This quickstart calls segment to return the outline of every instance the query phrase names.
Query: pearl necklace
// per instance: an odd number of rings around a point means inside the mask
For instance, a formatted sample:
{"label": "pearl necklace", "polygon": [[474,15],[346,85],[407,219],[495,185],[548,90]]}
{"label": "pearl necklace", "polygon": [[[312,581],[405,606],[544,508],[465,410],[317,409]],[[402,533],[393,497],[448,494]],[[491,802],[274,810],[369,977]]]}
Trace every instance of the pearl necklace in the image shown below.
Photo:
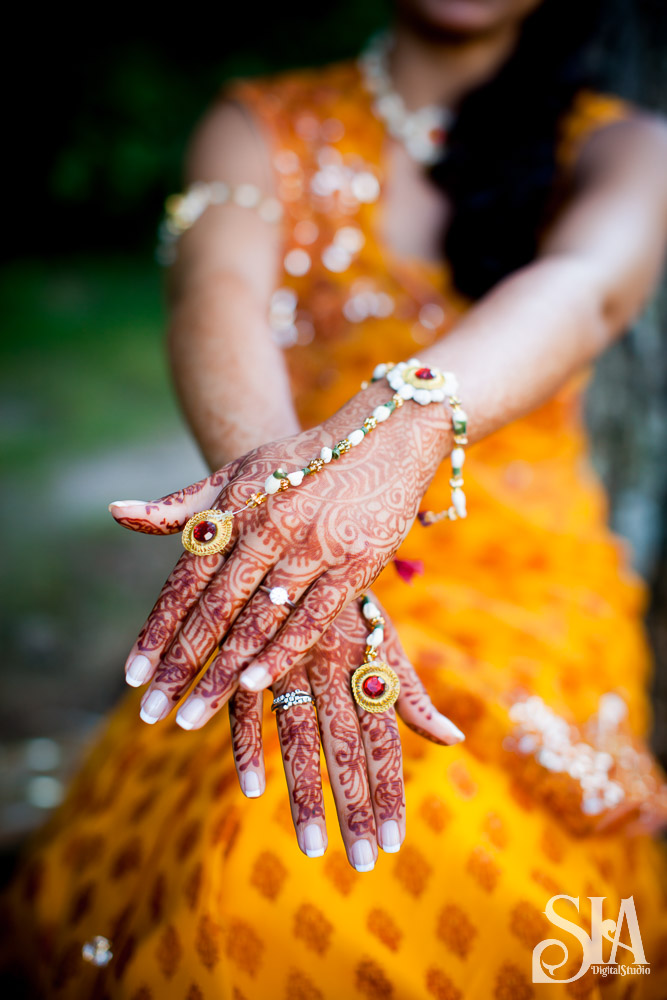
{"label": "pearl necklace", "polygon": [[402,98],[393,87],[388,67],[388,56],[393,44],[393,38],[388,32],[372,40],[359,58],[358,62],[365,87],[374,99],[372,106],[374,113],[385,125],[389,134],[402,143],[410,155],[417,161],[425,165],[432,165],[441,157],[446,140],[446,132],[451,124],[453,116],[450,110],[438,105],[427,105],[415,111],[408,111]]}

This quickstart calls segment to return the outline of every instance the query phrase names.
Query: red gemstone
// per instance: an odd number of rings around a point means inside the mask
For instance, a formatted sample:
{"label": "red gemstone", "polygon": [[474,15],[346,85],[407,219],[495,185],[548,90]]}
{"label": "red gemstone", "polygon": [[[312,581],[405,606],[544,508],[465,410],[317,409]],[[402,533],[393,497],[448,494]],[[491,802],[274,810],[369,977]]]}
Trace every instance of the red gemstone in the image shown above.
{"label": "red gemstone", "polygon": [[207,520],[198,523],[193,530],[193,539],[199,543],[205,543],[209,542],[215,538],[218,529],[216,524],[211,521]]}
{"label": "red gemstone", "polygon": [[362,690],[369,698],[378,698],[383,695],[386,689],[386,684],[378,675],[370,675],[362,682]]}
{"label": "red gemstone", "polygon": [[415,375],[416,378],[422,380],[430,380],[435,378],[435,374],[429,367],[424,367],[416,370]]}

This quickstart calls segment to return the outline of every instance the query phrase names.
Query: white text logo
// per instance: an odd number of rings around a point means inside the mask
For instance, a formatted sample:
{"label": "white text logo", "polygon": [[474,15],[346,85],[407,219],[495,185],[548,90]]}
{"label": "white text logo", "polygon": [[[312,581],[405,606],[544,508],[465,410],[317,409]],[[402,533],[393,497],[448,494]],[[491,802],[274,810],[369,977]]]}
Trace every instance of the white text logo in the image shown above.
{"label": "white text logo", "polygon": [[[591,931],[590,938],[580,924],[555,912],[554,905],[557,900],[567,900],[579,911],[579,897],[556,895],[549,900],[544,912],[552,924],[574,937],[579,943],[582,953],[581,964],[576,974],[566,979],[558,979],[554,973],[569,961],[568,947],[563,941],[553,938],[541,941],[533,950],[532,971],[532,983],[571,983],[582,977],[589,969],[599,975],[641,975],[650,973],[650,967],[646,960],[633,897],[622,898],[616,920],[603,918],[603,904],[606,897],[588,897],[591,903]],[[544,952],[551,947],[558,949],[562,960],[554,964],[547,963],[542,957]],[[607,961],[603,959],[602,940],[610,941],[612,946]],[[621,940],[621,932],[626,926],[629,943]],[[623,960],[629,960],[631,954],[632,962],[624,965]]]}

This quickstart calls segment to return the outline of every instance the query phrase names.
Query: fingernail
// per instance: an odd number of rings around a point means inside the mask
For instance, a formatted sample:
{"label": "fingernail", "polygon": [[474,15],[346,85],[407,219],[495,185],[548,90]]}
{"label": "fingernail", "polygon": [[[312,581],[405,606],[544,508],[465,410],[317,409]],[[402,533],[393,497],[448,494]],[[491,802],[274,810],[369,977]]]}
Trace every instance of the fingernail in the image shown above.
{"label": "fingernail", "polygon": [[140,711],[140,716],[143,721],[149,724],[153,724],[159,720],[163,712],[168,706],[168,698],[162,691],[154,690],[150,694],[143,705]]}
{"label": "fingernail", "polygon": [[256,665],[248,668],[240,677],[240,684],[247,689],[254,691],[259,691],[268,685],[272,679],[270,673],[262,666]]}
{"label": "fingernail", "polygon": [[465,734],[456,726],[450,722],[450,731],[453,738],[456,743],[461,742],[465,740]]}
{"label": "fingernail", "polygon": [[383,850],[388,853],[395,853],[399,851],[401,846],[400,837],[400,830],[397,822],[393,820],[384,823],[380,830],[380,842]]}
{"label": "fingernail", "polygon": [[127,684],[133,687],[139,687],[148,681],[152,671],[152,667],[148,658],[144,654],[139,654],[132,659],[127,669],[125,677]]}
{"label": "fingernail", "polygon": [[310,824],[305,829],[304,833],[305,853],[310,858],[314,858],[321,857],[325,852],[324,842],[321,829],[315,824]]}
{"label": "fingernail", "polygon": [[373,870],[375,863],[371,846],[369,842],[365,840],[359,840],[353,844],[351,850],[353,863],[355,868],[358,872],[368,872]]}
{"label": "fingernail", "polygon": [[182,728],[186,730],[192,729],[196,723],[200,720],[205,711],[206,705],[205,701],[197,696],[189,699],[180,708],[176,716],[176,723]]}
{"label": "fingernail", "polygon": [[254,772],[247,772],[242,779],[242,785],[243,791],[246,797],[253,798],[261,796],[261,790],[258,775]]}
{"label": "fingernail", "polygon": [[461,742],[465,740],[465,734],[450,720],[445,716],[440,714],[436,719],[442,737],[450,746]]}
{"label": "fingernail", "polygon": [[132,506],[142,505],[146,505],[148,501],[140,500],[119,500],[113,501],[109,504],[109,511],[113,507],[118,507],[122,508]]}

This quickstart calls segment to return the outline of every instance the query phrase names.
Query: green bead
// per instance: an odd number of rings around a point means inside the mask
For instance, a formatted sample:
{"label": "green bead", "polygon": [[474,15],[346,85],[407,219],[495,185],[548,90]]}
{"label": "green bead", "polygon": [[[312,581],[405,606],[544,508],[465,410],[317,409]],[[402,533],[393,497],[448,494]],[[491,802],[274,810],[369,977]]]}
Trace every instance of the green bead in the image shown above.
{"label": "green bead", "polygon": [[304,474],[304,476],[310,475],[311,474],[311,470],[309,467],[305,467],[301,470]]}
{"label": "green bead", "polygon": [[287,475],[283,469],[277,469],[272,473],[273,477],[279,480],[287,479]]}
{"label": "green bead", "polygon": [[452,476],[453,478],[457,478],[461,477],[462,471],[461,473],[461,468],[458,468],[452,467]]}
{"label": "green bead", "polygon": [[341,453],[338,447],[336,445],[332,450],[332,457],[333,459],[337,459],[339,458]]}
{"label": "green bead", "polygon": [[457,435],[465,434],[467,427],[467,419],[458,418],[455,414],[453,417],[453,425],[454,433]]}

